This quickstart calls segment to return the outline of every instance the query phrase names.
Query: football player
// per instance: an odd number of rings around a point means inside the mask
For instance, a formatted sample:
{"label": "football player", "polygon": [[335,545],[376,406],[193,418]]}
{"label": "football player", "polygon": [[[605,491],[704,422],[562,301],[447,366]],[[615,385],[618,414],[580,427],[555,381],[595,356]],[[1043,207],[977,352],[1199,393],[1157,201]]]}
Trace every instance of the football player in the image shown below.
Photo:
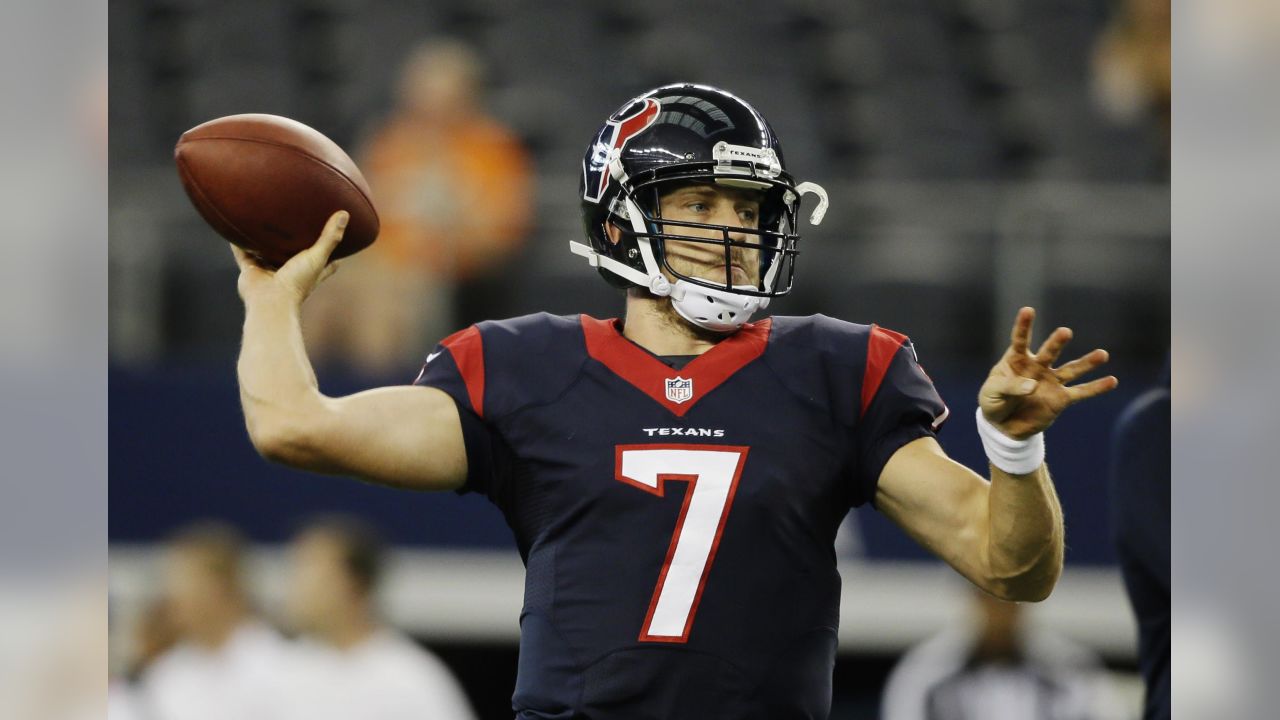
{"label": "football player", "polygon": [[587,242],[570,246],[627,296],[623,319],[538,315],[481,323],[448,337],[429,354],[415,384],[328,398],[317,387],[298,326],[298,307],[325,275],[328,255],[341,239],[346,213],[336,213],[316,244],[272,274],[233,247],[241,268],[239,289],[247,308],[239,372],[244,414],[254,446],[273,462],[404,488],[482,493],[504,513],[527,569],[515,709],[518,718],[824,718],[829,713],[840,591],[832,540],[848,508],[869,502],[980,588],[1003,599],[1034,601],[1048,597],[1063,567],[1063,518],[1044,459],[1043,433],[1066,406],[1115,388],[1114,377],[1070,384],[1108,359],[1102,349],[1057,366],[1072,331],[1060,327],[1032,350],[1032,308],[1017,313],[1008,348],[981,388],[975,420],[991,461],[989,481],[947,457],[934,436],[949,412],[921,367],[909,339],[892,330],[819,316],[751,318],[793,285],[800,218],[819,223],[828,205],[822,187],[793,178],[773,130],[755,108],[729,92],[698,84],[659,87],[626,103],[598,130],[584,157],[579,191]]}

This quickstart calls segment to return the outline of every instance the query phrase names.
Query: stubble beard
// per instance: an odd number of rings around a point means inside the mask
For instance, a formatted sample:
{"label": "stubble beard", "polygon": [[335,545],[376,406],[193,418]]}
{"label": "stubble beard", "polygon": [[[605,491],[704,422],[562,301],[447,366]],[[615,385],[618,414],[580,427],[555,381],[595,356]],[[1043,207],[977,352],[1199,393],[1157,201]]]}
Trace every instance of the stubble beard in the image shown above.
{"label": "stubble beard", "polygon": [[733,334],[729,333],[712,331],[701,327],[687,320],[676,311],[673,299],[669,296],[659,298],[658,307],[662,324],[672,330],[692,339],[704,342],[715,343]]}

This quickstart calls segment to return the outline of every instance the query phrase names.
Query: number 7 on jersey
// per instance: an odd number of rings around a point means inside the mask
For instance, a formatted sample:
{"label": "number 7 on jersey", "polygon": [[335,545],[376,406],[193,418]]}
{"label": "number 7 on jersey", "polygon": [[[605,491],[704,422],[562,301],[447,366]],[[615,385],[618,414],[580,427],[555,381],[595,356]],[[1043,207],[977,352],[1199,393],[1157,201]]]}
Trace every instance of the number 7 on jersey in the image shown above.
{"label": "number 7 on jersey", "polygon": [[665,496],[666,481],[681,481],[689,484],[666,556],[639,637],[640,641],[686,643],[733,500],[749,447],[675,444],[671,445],[631,445],[616,447],[616,479],[659,497]]}

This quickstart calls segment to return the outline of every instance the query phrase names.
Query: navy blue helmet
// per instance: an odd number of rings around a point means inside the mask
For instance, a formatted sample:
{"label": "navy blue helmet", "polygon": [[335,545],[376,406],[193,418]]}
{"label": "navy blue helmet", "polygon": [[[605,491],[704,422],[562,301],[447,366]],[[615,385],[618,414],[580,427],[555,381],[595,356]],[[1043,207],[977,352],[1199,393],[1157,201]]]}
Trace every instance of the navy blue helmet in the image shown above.
{"label": "navy blue helmet", "polygon": [[[798,183],[786,168],[781,146],[770,124],[753,106],[727,91],[704,85],[675,83],[646,92],[621,106],[595,135],[583,159],[580,187],[582,219],[589,244],[572,243],[573,252],[587,257],[608,281],[619,287],[642,286],[657,295],[678,295],[661,270],[681,281],[711,292],[713,298],[754,297],[753,304],[763,307],[769,298],[784,295],[791,290],[799,237],[796,220],[803,194],[812,193],[819,199],[809,221],[817,225],[828,206],[825,192],[814,183]],[[761,191],[762,200],[756,229],[661,219],[658,198],[661,188],[668,183],[700,182]],[[733,246],[758,250],[760,264],[757,285],[739,285],[683,275],[666,263],[662,244],[668,239],[717,245],[726,255],[726,265]],[[716,238],[681,234],[685,227],[718,230]],[[610,242],[605,227],[610,221],[623,231],[621,242]]]}

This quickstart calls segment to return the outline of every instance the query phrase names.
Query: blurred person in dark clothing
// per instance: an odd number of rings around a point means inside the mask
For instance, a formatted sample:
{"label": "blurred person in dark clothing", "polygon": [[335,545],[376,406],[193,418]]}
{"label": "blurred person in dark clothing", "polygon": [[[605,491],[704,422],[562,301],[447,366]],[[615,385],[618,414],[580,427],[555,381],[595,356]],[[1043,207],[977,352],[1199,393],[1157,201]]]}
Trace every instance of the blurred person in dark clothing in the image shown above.
{"label": "blurred person in dark clothing", "polygon": [[275,630],[254,615],[242,573],[242,539],[232,527],[209,523],[184,528],[170,543],[164,558],[164,599],[177,641],[142,673],[139,691],[140,712],[151,720],[255,720],[273,717],[269,703],[274,691],[271,678],[281,659],[283,641]]}
{"label": "blurred person in dark clothing", "polygon": [[420,348],[457,327],[511,311],[506,302],[512,283],[502,273],[513,266],[531,220],[531,186],[529,160],[520,139],[486,113],[482,104],[482,63],[474,51],[462,42],[441,40],[424,43],[411,53],[402,70],[395,110],[374,132],[359,156],[381,217],[379,240],[360,257],[344,264],[342,275],[308,309],[307,340],[318,359],[339,361],[374,375],[398,370],[418,359]]}
{"label": "blurred person in dark clothing", "polygon": [[376,593],[383,565],[383,549],[376,535],[362,524],[347,518],[329,518],[312,523],[297,536],[290,549],[290,580],[287,605],[290,624],[303,635],[289,648],[288,659],[278,677],[280,720],[311,720],[369,718],[381,720],[470,720],[474,717],[465,694],[446,665],[408,637],[382,623],[376,612]]}
{"label": "blurred person in dark clothing", "polygon": [[1170,578],[1171,534],[1170,511],[1171,397],[1170,374],[1166,372],[1162,383],[1134,400],[1119,420],[1114,437],[1111,510],[1111,523],[1126,587],[1138,624],[1138,662],[1146,685],[1145,719],[1168,719],[1171,715],[1170,651],[1171,609]]}
{"label": "blurred person in dark clothing", "polygon": [[1005,601],[975,590],[971,625],[946,631],[908,651],[887,680],[882,711],[882,720],[1088,720],[1125,717],[1097,658],[1085,649],[1029,623],[1022,605]]}

